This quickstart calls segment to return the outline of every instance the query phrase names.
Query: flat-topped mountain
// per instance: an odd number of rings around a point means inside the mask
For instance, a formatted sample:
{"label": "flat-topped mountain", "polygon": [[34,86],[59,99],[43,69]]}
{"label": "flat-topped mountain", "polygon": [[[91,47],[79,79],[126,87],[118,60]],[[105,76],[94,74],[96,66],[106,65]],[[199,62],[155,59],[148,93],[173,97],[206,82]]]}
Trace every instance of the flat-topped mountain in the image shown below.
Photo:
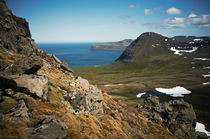
{"label": "flat-topped mountain", "polygon": [[115,42],[101,43],[93,44],[91,47],[92,50],[123,50],[130,45],[133,40],[131,39],[126,39],[121,41]]}

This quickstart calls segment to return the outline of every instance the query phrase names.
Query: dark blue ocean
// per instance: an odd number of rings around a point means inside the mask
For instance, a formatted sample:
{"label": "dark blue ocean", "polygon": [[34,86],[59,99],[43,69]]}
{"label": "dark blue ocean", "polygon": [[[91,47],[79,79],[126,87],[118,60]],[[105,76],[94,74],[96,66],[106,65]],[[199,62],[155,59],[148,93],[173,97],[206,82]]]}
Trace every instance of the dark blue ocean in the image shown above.
{"label": "dark blue ocean", "polygon": [[119,57],[123,51],[121,50],[91,50],[90,48],[93,43],[71,43],[57,44],[59,43],[51,44],[42,43],[44,44],[39,43],[37,46],[40,50],[41,49],[48,54],[53,54],[55,55],[62,60],[66,61],[69,65],[69,67],[79,67],[94,66],[110,64],[111,63]]}

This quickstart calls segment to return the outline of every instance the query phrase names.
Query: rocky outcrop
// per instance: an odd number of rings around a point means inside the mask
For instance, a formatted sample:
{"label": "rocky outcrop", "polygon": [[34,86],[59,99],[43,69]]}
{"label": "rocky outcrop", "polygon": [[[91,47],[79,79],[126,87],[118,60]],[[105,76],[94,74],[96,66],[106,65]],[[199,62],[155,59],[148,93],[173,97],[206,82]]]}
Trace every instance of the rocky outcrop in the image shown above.
{"label": "rocky outcrop", "polygon": [[63,139],[67,136],[67,132],[60,124],[56,119],[45,119],[39,124],[38,125],[33,132],[29,137],[29,139],[55,139],[60,138],[58,139]]}
{"label": "rocky outcrop", "polygon": [[48,78],[44,77],[46,76],[34,75],[29,75],[24,74],[20,75],[12,75],[8,77],[0,77],[1,86],[3,87],[0,87],[4,89],[9,88],[13,88],[15,90],[24,92],[32,96],[43,99],[43,100],[47,100],[48,86]]}
{"label": "rocky outcrop", "polygon": [[8,77],[8,75],[19,74],[35,74],[37,71],[38,70],[44,65],[44,60],[42,60],[39,56],[31,55],[33,56],[23,58],[17,61],[12,64],[8,65],[9,66],[2,71],[4,72],[0,72],[2,74],[6,74]]}
{"label": "rocky outcrop", "polygon": [[9,115],[11,115],[17,117],[28,118],[29,117],[28,110],[28,109],[25,104],[24,100],[20,100],[16,107],[12,108],[9,113]]}
{"label": "rocky outcrop", "polygon": [[91,47],[92,50],[123,50],[130,45],[133,40],[131,39],[126,39],[121,41],[115,42],[105,43],[101,43],[93,44]]}
{"label": "rocky outcrop", "polygon": [[145,113],[149,119],[155,122],[163,125],[163,126],[168,128],[170,132],[172,132],[177,139],[180,138],[186,138],[186,139],[190,138],[192,139],[196,137],[195,129],[196,123],[196,116],[194,111],[192,105],[191,105],[183,100],[183,99],[176,100],[172,100],[168,102],[161,103],[159,102],[159,98],[155,96],[156,97],[149,97],[146,99],[145,100],[145,108],[149,111]]}
{"label": "rocky outcrop", "polygon": [[[68,101],[69,101],[72,106],[74,109],[76,113],[89,113],[93,115],[100,114],[98,113],[103,113],[102,100],[102,94],[101,90],[94,86],[89,84],[89,83],[87,80],[80,77],[77,77],[76,80],[75,80],[79,88],[82,88],[86,91],[84,92],[77,92],[75,91],[71,93],[67,94],[65,94],[64,98]],[[74,86],[76,87],[75,85]]]}
{"label": "rocky outcrop", "polygon": [[7,7],[4,1],[5,0],[0,0],[0,31],[1,29],[0,36],[0,47],[1,47],[9,51],[10,51],[23,54],[26,55],[31,55],[34,50],[36,49],[36,44],[35,46],[34,40],[31,39],[31,35],[30,33],[29,26],[25,19],[14,16],[10,10]]}

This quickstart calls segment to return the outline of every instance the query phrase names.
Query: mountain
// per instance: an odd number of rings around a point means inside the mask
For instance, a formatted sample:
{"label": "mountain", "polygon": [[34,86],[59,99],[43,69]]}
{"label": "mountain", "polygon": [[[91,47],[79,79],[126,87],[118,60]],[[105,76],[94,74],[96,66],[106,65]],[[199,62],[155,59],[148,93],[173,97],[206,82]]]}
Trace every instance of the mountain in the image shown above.
{"label": "mountain", "polygon": [[193,36],[175,36],[171,38],[174,39],[179,42],[189,43],[192,42],[190,43],[195,42],[195,43],[198,42],[207,42],[205,43],[210,42],[210,37],[208,36],[199,37]]}
{"label": "mountain", "polygon": [[203,46],[208,45],[209,42],[208,37],[199,38],[189,37],[187,40],[186,37],[181,37],[169,38],[153,32],[147,32],[142,34],[128,46],[122,54],[116,61],[131,63],[141,59],[149,56],[160,55],[169,55],[175,52],[175,54],[181,55],[185,53],[189,53],[193,52],[197,50]]}
{"label": "mountain", "polygon": [[[210,61],[210,45],[209,41],[202,41],[198,38],[194,38],[191,40],[182,42],[173,38],[169,38],[153,32],[147,32],[142,34],[127,47],[119,58],[111,64],[102,66],[93,67],[75,68],[74,72],[88,79],[93,83],[98,85],[102,89],[107,91],[111,95],[118,98],[124,97],[127,103],[131,107],[133,107],[141,101],[135,97],[141,92],[144,94],[145,92],[151,95],[154,93],[154,88],[173,88],[179,86],[183,87],[192,92],[182,98],[192,104],[195,110],[198,121],[204,123],[207,129],[210,130],[210,110],[206,108],[210,107],[210,86],[209,73]],[[170,100],[175,100],[172,97],[161,94],[157,96],[163,101]]]}
{"label": "mountain", "polygon": [[[107,93],[102,91],[96,86],[92,85],[85,79],[75,75],[65,62],[52,55],[44,53],[42,50],[37,49],[35,42],[31,37],[28,23],[24,19],[14,16],[11,11],[7,8],[6,3],[2,0],[0,0],[0,39],[0,99],[0,138],[15,138],[32,139],[43,138],[48,139],[61,138],[72,138],[76,139],[83,138],[126,138],[146,138],[144,139],[156,138],[171,139],[180,136],[186,138],[195,136],[194,124],[196,119],[192,107],[182,101],[174,102],[170,102],[170,116],[166,117],[160,113],[147,110],[147,104],[153,106],[153,99],[147,101],[141,109],[133,108],[129,108],[123,101],[113,100]],[[163,109],[162,112],[169,113],[169,111],[161,104],[156,107]],[[176,109],[182,109],[178,114]],[[189,117],[188,110],[193,115]],[[169,119],[172,114],[174,118]],[[169,125],[174,128],[169,129]],[[178,118],[181,122],[175,120]],[[159,122],[157,122],[157,115],[158,117]],[[159,101],[155,98],[155,102]],[[182,129],[179,127],[186,127]],[[180,107],[184,105],[186,107]]]}
{"label": "mountain", "polygon": [[130,43],[134,40],[130,39],[126,39],[121,41],[116,42],[102,43],[93,44],[91,47],[92,50],[124,50],[128,45],[129,47]]}

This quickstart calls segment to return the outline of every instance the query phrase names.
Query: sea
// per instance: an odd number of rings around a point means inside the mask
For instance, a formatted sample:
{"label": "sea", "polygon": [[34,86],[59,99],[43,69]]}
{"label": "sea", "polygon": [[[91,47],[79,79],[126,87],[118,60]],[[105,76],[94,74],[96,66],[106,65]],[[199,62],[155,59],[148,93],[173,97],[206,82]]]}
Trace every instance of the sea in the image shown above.
{"label": "sea", "polygon": [[65,61],[68,63],[69,67],[80,67],[95,66],[106,65],[111,63],[114,61],[122,54],[123,50],[91,50],[91,45],[96,43],[39,43],[38,42],[37,47],[42,50],[48,54],[53,54],[60,59]]}

